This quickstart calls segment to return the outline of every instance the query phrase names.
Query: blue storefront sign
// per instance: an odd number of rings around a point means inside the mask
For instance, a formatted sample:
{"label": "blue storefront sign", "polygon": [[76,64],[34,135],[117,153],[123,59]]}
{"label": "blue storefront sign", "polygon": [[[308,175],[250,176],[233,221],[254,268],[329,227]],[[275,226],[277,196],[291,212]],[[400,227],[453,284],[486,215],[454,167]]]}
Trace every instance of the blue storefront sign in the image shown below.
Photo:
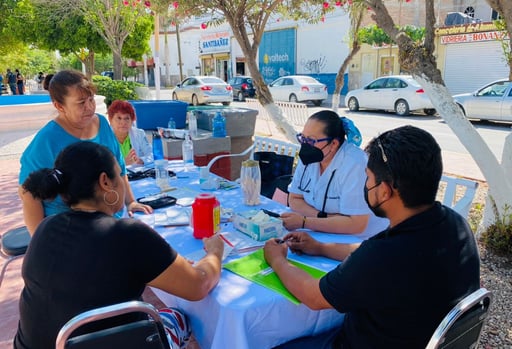
{"label": "blue storefront sign", "polygon": [[292,27],[291,29],[277,30],[264,33],[262,39],[259,50],[259,65],[260,71],[264,79],[267,84],[281,76],[296,74],[296,30]]}

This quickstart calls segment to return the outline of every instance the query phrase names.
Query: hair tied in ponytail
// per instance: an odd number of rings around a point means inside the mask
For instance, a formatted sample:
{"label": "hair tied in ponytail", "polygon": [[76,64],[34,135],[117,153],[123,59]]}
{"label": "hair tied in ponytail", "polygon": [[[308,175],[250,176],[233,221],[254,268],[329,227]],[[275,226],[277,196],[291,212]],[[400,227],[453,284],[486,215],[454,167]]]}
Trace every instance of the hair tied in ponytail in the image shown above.
{"label": "hair tied in ponytail", "polygon": [[57,169],[53,169],[53,172],[52,170],[51,175],[56,181],[60,186],[61,183],[61,179],[62,173],[61,171]]}
{"label": "hair tied in ponytail", "polygon": [[346,117],[341,117],[342,124],[346,134],[347,141],[356,145],[356,146],[360,146],[362,142],[362,138],[361,134],[359,130],[355,125],[352,120],[351,120]]}

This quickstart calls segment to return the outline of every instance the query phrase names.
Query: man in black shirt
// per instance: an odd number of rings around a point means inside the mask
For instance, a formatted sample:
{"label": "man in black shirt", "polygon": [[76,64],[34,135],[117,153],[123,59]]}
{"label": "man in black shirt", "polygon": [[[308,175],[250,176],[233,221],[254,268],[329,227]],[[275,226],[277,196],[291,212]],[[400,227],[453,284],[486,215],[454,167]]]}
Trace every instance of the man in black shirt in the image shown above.
{"label": "man in black shirt", "polygon": [[[390,227],[359,245],[321,244],[306,233],[292,232],[283,238],[287,244],[278,244],[274,239],[265,244],[265,257],[284,284],[299,300],[312,309],[333,308],[346,314],[341,328],[313,337],[300,338],[283,345],[278,348],[341,348],[345,349],[388,348],[424,348],[436,328],[450,309],[464,297],[479,288],[479,256],[473,233],[464,218],[451,209],[434,201],[442,171],[441,149],[430,134],[416,127],[404,126],[387,132],[372,140],[365,149],[369,157],[366,171],[367,181],[363,190],[369,207],[376,215],[390,219]],[[293,251],[328,257],[346,261],[320,279],[315,279],[286,261],[286,245]]]}

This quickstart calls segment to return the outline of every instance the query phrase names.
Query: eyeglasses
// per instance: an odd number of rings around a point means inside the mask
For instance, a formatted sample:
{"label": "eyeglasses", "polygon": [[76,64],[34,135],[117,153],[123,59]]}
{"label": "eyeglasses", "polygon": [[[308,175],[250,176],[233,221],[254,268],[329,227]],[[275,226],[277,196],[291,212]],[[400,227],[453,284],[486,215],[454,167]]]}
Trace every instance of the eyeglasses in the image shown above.
{"label": "eyeglasses", "polygon": [[310,144],[308,145],[314,146],[316,143],[326,141],[330,141],[334,138],[330,137],[327,137],[319,139],[316,139],[304,136],[302,133],[298,133],[296,136],[297,140],[300,144]]}
{"label": "eyeglasses", "polygon": [[392,183],[393,183],[394,179],[393,178],[393,172],[390,165],[388,161],[388,158],[385,152],[379,136],[376,139],[377,146],[380,148],[381,152],[382,159],[385,164],[387,169],[389,173],[389,177]]}

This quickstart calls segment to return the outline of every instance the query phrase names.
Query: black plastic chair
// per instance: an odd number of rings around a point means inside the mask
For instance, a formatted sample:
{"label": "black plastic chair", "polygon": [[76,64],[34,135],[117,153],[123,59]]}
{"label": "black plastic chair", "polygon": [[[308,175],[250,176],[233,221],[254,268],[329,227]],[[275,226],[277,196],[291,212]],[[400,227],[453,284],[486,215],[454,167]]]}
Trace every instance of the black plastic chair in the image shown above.
{"label": "black plastic chair", "polygon": [[0,235],[0,256],[4,258],[5,261],[0,272],[0,286],[1,286],[5,272],[9,263],[24,256],[30,242],[31,238],[26,226],[16,228],[12,229],[6,232],[2,235]]}
{"label": "black plastic chair", "polygon": [[478,345],[481,332],[488,313],[492,298],[491,292],[483,288],[481,288],[467,296],[456,305],[445,317],[435,331],[425,349],[475,349]]}
{"label": "black plastic chair", "polygon": [[271,199],[277,187],[286,192],[287,192],[287,188],[292,178],[293,167],[294,163],[294,157],[269,151],[260,151],[254,153],[254,160],[258,161],[261,173],[261,194]]}
{"label": "black plastic chair", "polygon": [[[170,347],[161,318],[156,308],[150,304],[139,301],[130,301],[86,311],[74,317],[65,324],[59,332],[56,341],[56,349],[110,349],[114,348],[133,349],[170,349]],[[136,321],[93,332],[70,337],[75,330],[86,324],[96,321],[110,318],[129,313],[142,313],[146,314],[151,318]]]}

